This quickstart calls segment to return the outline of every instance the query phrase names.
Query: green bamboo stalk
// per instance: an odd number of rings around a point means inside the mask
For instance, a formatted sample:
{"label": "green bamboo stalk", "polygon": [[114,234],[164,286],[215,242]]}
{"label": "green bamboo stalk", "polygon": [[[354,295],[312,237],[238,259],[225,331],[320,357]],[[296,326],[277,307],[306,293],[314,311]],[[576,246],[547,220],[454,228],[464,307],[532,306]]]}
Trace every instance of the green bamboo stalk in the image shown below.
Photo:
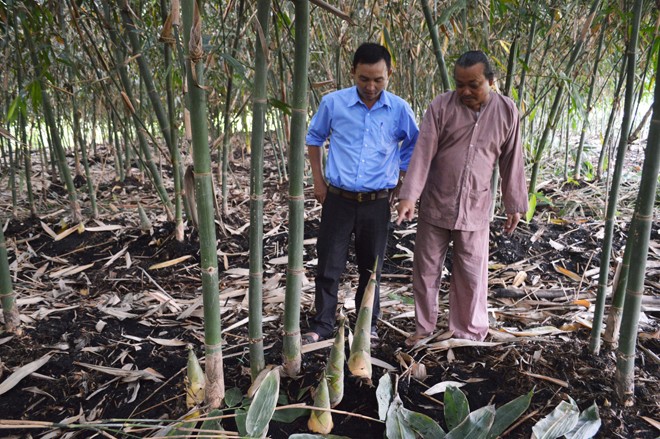
{"label": "green bamboo stalk", "polygon": [[635,74],[637,54],[637,49],[642,10],[642,0],[635,0],[633,10],[634,15],[631,28],[631,33],[627,48],[627,71],[624,110],[616,161],[609,194],[605,222],[605,233],[602,245],[596,304],[595,305],[593,323],[590,340],[590,351],[594,354],[598,354],[600,350],[602,323],[604,312],[614,229],[619,190],[623,172],[623,167],[628,145],[628,136],[632,123],[632,105],[634,97]]}
{"label": "green bamboo stalk", "polygon": [[[119,37],[113,26],[109,26],[109,33],[112,40],[116,44],[115,59],[123,90],[120,91],[124,94],[124,102],[130,114],[136,129],[140,151],[142,155],[141,159],[149,173],[150,178],[154,185],[169,219],[173,217],[173,207],[163,183],[161,175],[153,160],[149,146],[145,134],[147,131],[142,121],[138,116],[135,110],[135,100],[132,93],[132,83],[128,75],[126,67],[123,63],[121,46],[119,43]],[[107,0],[103,2],[106,17],[110,22],[110,6]],[[126,164],[130,170],[130,158],[127,154]],[[126,135],[123,138],[128,139]]]}
{"label": "green bamboo stalk", "polygon": [[42,99],[42,103],[44,114],[55,154],[59,165],[60,175],[66,186],[69,200],[71,215],[71,220],[74,224],[80,221],[80,209],[75,186],[66,159],[66,154],[62,144],[60,135],[50,99],[50,95],[46,86],[43,75],[43,70],[41,64],[38,59],[36,50],[32,39],[31,32],[24,19],[22,22],[25,36],[30,52],[35,71],[35,75],[41,86]]}
{"label": "green bamboo stalk", "polygon": [[193,159],[195,170],[195,190],[198,211],[204,315],[206,370],[206,380],[207,384],[205,398],[207,404],[213,408],[218,408],[222,403],[225,393],[223,369],[220,304],[219,299],[217,250],[214,216],[214,201],[210,150],[208,142],[207,108],[204,75],[204,53],[202,43],[202,20],[198,3],[194,0],[183,0],[182,5],[185,45],[188,49],[188,56],[186,62],[186,69],[191,105],[191,113],[193,153]]}
{"label": "green bamboo stalk", "polygon": [[250,225],[250,250],[249,312],[250,366],[253,380],[265,366],[262,326],[263,272],[263,163],[265,119],[267,103],[267,94],[266,90],[268,67],[268,35],[270,12],[270,0],[257,0],[257,27],[255,47],[255,75],[254,84],[251,146]]}
{"label": "green bamboo stalk", "polygon": [[[227,78],[225,106],[223,112],[223,123],[224,129],[222,145],[221,187],[222,209],[223,214],[228,214],[228,179],[230,143],[232,129],[231,118],[231,109],[233,86],[233,79],[234,69],[232,63],[227,63]],[[231,55],[234,59],[237,53],[241,30],[243,26],[245,0],[239,0],[235,33],[231,48]]]}
{"label": "green bamboo stalk", "polygon": [[292,113],[290,142],[288,158],[289,170],[289,226],[288,259],[285,300],[283,349],[284,371],[291,377],[299,374],[301,365],[300,304],[302,281],[304,275],[303,258],[304,223],[304,183],[306,122],[309,52],[309,5],[307,0],[295,0],[295,41]]}
{"label": "green bamboo stalk", "polygon": [[444,57],[440,43],[437,29],[428,0],[421,0],[421,4],[432,42],[436,59],[440,72],[442,84],[442,91],[448,91],[451,86]]}
{"label": "green bamboo stalk", "polygon": [[[159,40],[163,42],[163,51],[166,74],[165,82],[166,86],[167,110],[168,125],[170,130],[170,138],[169,151],[172,162],[174,186],[174,201],[175,213],[174,217],[175,225],[175,239],[181,243],[184,239],[184,230],[182,210],[182,180],[181,155],[178,147],[174,95],[174,77],[173,72],[174,68],[172,58],[172,49],[175,43],[175,40],[172,35],[172,30],[170,14],[178,14],[178,11],[172,11],[168,15],[165,0],[161,0],[161,11],[164,22],[164,29]],[[176,3],[172,3],[173,10]]]}
{"label": "green bamboo stalk", "polygon": [[[533,195],[536,191],[536,184],[541,164],[542,157],[548,142],[549,136],[556,126],[559,107],[561,101],[566,87],[566,81],[559,80],[551,111],[546,122],[545,128],[537,146],[533,162],[532,172],[529,185],[529,193]],[[571,74],[584,45],[589,28],[592,22],[597,10],[600,6],[602,0],[594,0],[589,13],[583,25],[582,30],[571,52],[570,58],[564,70],[564,75],[569,78]]]}
{"label": "green bamboo stalk", "polygon": [[605,159],[608,155],[610,140],[616,116],[619,110],[620,102],[621,89],[625,81],[627,73],[627,56],[624,56],[621,61],[620,66],[620,70],[612,101],[610,114],[608,120],[607,127],[603,138],[602,147],[600,152],[596,174],[598,180],[602,179],[602,173],[604,169]]}
{"label": "green bamboo stalk", "polygon": [[2,305],[5,328],[8,332],[15,332],[19,330],[20,324],[19,311],[15,304],[16,296],[13,289],[9,267],[7,250],[3,228],[3,224],[0,224],[0,304]]}
{"label": "green bamboo stalk", "polygon": [[590,81],[588,93],[585,110],[583,116],[583,121],[580,138],[576,153],[573,177],[575,180],[579,180],[581,173],[582,157],[587,129],[589,126],[589,118],[592,108],[592,101],[594,93],[599,64],[601,59],[602,50],[604,42],[605,30],[608,27],[605,21],[601,27],[600,34]]}
{"label": "green bamboo stalk", "polygon": [[[654,95],[653,114],[648,137],[641,179],[633,221],[635,225],[633,232],[628,238],[626,247],[630,246],[634,250],[631,256],[624,308],[624,312],[621,324],[620,340],[617,356],[616,388],[619,399],[624,405],[629,406],[634,405],[634,386],[635,352],[642,297],[644,289],[645,274],[654,208],[658,176],[660,169],[660,85],[656,78]],[[642,8],[642,0],[635,2],[635,16]],[[660,71],[660,55],[657,63],[656,72]]]}
{"label": "green bamboo stalk", "polygon": [[[84,170],[90,204],[92,218],[98,218],[98,212],[95,189],[87,157],[87,150],[81,128],[80,123],[81,113],[78,108],[78,102],[76,98],[76,90],[75,86],[76,80],[77,68],[75,63],[67,64],[67,74],[69,78],[71,97],[71,108],[72,114],[74,149],[76,152],[76,171],[79,176],[80,159],[77,152],[79,147]],[[68,58],[72,58],[72,53],[70,49],[70,44],[67,38],[64,37],[65,33],[64,22],[64,11],[65,3],[61,3],[58,10],[60,17],[64,42],[64,52]]]}

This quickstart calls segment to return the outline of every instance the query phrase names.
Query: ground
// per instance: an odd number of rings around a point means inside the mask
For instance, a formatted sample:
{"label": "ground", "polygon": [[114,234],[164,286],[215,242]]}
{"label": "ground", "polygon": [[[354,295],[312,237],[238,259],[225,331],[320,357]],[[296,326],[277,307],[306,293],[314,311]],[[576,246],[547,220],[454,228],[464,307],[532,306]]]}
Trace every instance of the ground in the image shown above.
{"label": "ground", "polygon": [[[55,429],[36,421],[62,422],[78,428],[94,421],[116,419],[179,419],[186,413],[184,381],[188,344],[203,361],[203,329],[198,236],[188,227],[183,242],[174,240],[174,226],[161,211],[148,182],[132,177],[124,182],[99,183],[99,200],[103,215],[67,236],[52,237],[78,225],[67,223],[66,210],[55,210],[56,203],[66,203],[53,185],[44,197],[51,210],[37,219],[24,216],[9,221],[5,230],[14,285],[22,318],[23,334],[0,333],[0,386],[20,367],[42,358],[45,364],[0,396],[0,418],[21,422],[0,434],[6,437],[101,437],[95,430]],[[590,203],[579,203],[580,214],[565,215],[559,206],[542,206],[532,222],[522,225],[512,237],[502,235],[500,218],[491,227],[490,284],[491,333],[486,341],[500,344],[488,346],[446,347],[433,342],[411,350],[404,347],[405,334],[414,329],[410,280],[415,223],[393,226],[381,283],[382,318],[378,328],[381,340],[373,346],[371,356],[391,366],[392,377],[398,376],[398,392],[406,408],[427,414],[444,426],[442,395],[427,396],[423,392],[434,384],[448,380],[461,382],[472,410],[490,404],[501,405],[534,389],[532,404],[506,438],[529,438],[532,426],[570,396],[583,411],[596,402],[602,422],[597,438],[654,438],[660,434],[659,338],[658,223],[654,223],[635,367],[635,406],[625,407],[618,402],[615,390],[616,351],[604,344],[598,356],[589,353],[590,321],[593,315],[603,224],[593,214]],[[248,243],[246,226],[248,203],[247,164],[234,164],[230,210],[217,230],[222,314],[225,385],[245,395],[250,384],[247,327]],[[265,239],[264,330],[267,364],[281,364],[281,341],[287,235],[286,183],[280,183],[274,162],[266,168]],[[383,437],[384,424],[379,422],[375,386],[386,369],[375,365],[371,384],[346,376],[346,395],[337,410],[362,415],[334,414],[334,434],[358,439]],[[317,384],[330,350],[326,348],[304,353],[300,378],[282,378],[281,388],[289,403],[312,403],[311,390]],[[301,322],[303,332],[312,313],[315,244],[320,208],[306,196],[305,253],[306,282],[302,293]],[[355,322],[355,269],[351,260],[341,285],[341,298],[350,321]],[[273,438],[287,438],[290,434],[308,432],[306,416],[288,423],[272,421],[268,435]],[[448,276],[441,285],[439,332],[446,326]],[[626,235],[625,220],[615,227],[614,256],[621,257]],[[153,220],[151,230],[141,230],[136,210],[138,199]],[[427,378],[413,378],[407,369],[414,363],[425,364]],[[154,428],[132,432],[132,437],[155,436]],[[189,257],[165,268],[152,268],[153,264]],[[115,437],[130,437],[124,427],[109,431]],[[237,431],[232,417],[222,423],[228,431]],[[556,187],[548,183],[544,189],[549,194]],[[542,327],[546,333],[524,333]]]}

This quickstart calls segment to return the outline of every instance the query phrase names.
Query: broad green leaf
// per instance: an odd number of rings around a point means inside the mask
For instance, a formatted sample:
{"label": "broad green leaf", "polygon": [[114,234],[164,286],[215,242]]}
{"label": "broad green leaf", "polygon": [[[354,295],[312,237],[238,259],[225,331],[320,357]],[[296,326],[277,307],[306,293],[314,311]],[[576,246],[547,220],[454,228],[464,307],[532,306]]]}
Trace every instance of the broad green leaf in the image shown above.
{"label": "broad green leaf", "polygon": [[464,439],[468,438],[473,439],[484,439],[486,438],[495,418],[495,409],[493,405],[489,405],[473,411],[463,422],[447,433],[444,439]]}
{"label": "broad green leaf", "polygon": [[402,408],[402,413],[404,418],[413,430],[422,438],[427,438],[440,439],[444,438],[446,434],[444,430],[439,426],[437,422],[427,415]]}
{"label": "broad green leaf", "polygon": [[465,395],[461,390],[453,386],[448,386],[444,394],[444,402],[445,406],[444,411],[445,420],[447,427],[450,431],[463,422],[467,418],[470,413],[469,404]]}
{"label": "broad green leaf", "polygon": [[300,408],[289,408],[285,409],[275,410],[271,420],[283,423],[292,423],[297,419],[303,416],[309,416],[310,412],[310,409]]}
{"label": "broad green leaf", "polygon": [[579,417],[576,425],[573,430],[564,436],[568,439],[589,439],[596,435],[601,425],[601,420],[599,416],[598,407],[595,402],[592,406],[582,412]]}
{"label": "broad green leaf", "polygon": [[322,435],[302,433],[303,434],[294,434],[289,436],[289,439],[352,439],[350,438],[345,436],[329,435]]}
{"label": "broad green leaf", "polygon": [[262,437],[264,434],[273,415],[279,394],[280,376],[279,368],[276,367],[271,370],[265,378],[256,392],[248,410],[246,421],[246,430],[249,437]]}
{"label": "broad green leaf", "polygon": [[536,209],[537,201],[537,195],[534,193],[535,194],[531,194],[529,201],[528,210],[526,214],[526,222],[530,222],[534,215]]}
{"label": "broad green leaf", "polygon": [[191,430],[195,428],[198,421],[194,420],[194,421],[183,422],[174,424],[172,428],[164,437],[185,437],[191,435]]}
{"label": "broad green leaf", "polygon": [[[221,424],[221,419],[211,419],[203,421],[203,422],[200,428],[203,431],[199,433],[199,436],[206,436],[209,434],[207,432],[219,432],[224,430]],[[214,409],[205,416],[209,418],[220,416],[224,414],[220,409]]]}
{"label": "broad green leaf", "polygon": [[248,407],[238,407],[235,412],[235,420],[237,427],[237,429],[241,437],[247,436],[246,423],[247,413]]}
{"label": "broad green leaf", "polygon": [[503,432],[525,412],[529,406],[533,395],[533,391],[531,391],[527,394],[519,397],[505,404],[496,411],[494,422],[489,432],[488,437],[489,439],[493,439],[499,436]]}
{"label": "broad green leaf", "polygon": [[239,405],[243,399],[243,395],[240,389],[234,387],[226,390],[224,401],[226,406],[231,408]]}
{"label": "broad green leaf", "polygon": [[573,430],[579,418],[579,408],[571,398],[570,402],[563,401],[548,415],[536,423],[532,429],[534,439],[555,439]]}
{"label": "broad green leaf", "polygon": [[403,407],[402,402],[398,395],[396,395],[390,406],[387,414],[385,435],[387,439],[415,439],[416,437],[415,433],[409,425],[402,412]]}
{"label": "broad green leaf", "polygon": [[387,372],[379,379],[379,383],[376,392],[376,396],[378,404],[378,408],[379,418],[382,422],[386,419],[389,407],[392,400],[393,389],[392,388],[392,381],[390,376]]}
{"label": "broad green leaf", "polygon": [[268,101],[271,106],[280,110],[287,115],[291,116],[291,106],[288,104],[280,100],[274,98],[270,98]]}

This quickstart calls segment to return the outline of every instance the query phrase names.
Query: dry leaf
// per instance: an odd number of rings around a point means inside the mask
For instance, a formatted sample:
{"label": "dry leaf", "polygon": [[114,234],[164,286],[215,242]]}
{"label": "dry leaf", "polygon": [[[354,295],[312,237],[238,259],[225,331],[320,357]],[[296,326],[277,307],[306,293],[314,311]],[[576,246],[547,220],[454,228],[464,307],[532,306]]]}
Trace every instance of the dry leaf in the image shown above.
{"label": "dry leaf", "polygon": [[37,360],[31,362],[17,369],[4,381],[0,385],[0,395],[1,395],[12,389],[14,387],[23,379],[36,371],[48,362],[52,357],[52,355],[48,354]]}
{"label": "dry leaf", "polygon": [[555,270],[560,273],[563,274],[573,280],[579,283],[582,279],[582,277],[575,273],[571,271],[560,266],[554,265]]}
{"label": "dry leaf", "polygon": [[436,394],[445,392],[448,386],[452,386],[458,388],[459,388],[465,385],[465,383],[454,381],[445,381],[434,385],[422,393],[430,396]]}
{"label": "dry leaf", "polygon": [[192,255],[187,255],[178,258],[163,262],[155,264],[149,267],[149,270],[153,270],[163,268],[169,267],[175,265],[191,258],[192,258]]}

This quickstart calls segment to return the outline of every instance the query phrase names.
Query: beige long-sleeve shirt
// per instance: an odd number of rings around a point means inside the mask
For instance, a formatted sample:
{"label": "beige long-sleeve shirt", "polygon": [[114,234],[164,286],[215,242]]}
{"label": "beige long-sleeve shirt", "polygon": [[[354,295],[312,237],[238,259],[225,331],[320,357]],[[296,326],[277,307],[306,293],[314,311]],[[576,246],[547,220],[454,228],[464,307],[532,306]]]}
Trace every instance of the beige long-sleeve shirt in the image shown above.
{"label": "beige long-sleeve shirt", "polygon": [[502,199],[507,213],[527,212],[528,201],[524,169],[524,160],[520,136],[518,111],[513,101],[494,92],[490,92],[488,102],[482,106],[478,114],[460,102],[457,92],[452,91],[436,96],[427,110],[420,128],[420,132],[404,183],[399,194],[399,199],[416,200],[421,196],[419,217],[425,221],[445,229],[472,231],[488,227],[491,201],[490,181],[495,164],[499,163],[500,173],[502,180]]}

